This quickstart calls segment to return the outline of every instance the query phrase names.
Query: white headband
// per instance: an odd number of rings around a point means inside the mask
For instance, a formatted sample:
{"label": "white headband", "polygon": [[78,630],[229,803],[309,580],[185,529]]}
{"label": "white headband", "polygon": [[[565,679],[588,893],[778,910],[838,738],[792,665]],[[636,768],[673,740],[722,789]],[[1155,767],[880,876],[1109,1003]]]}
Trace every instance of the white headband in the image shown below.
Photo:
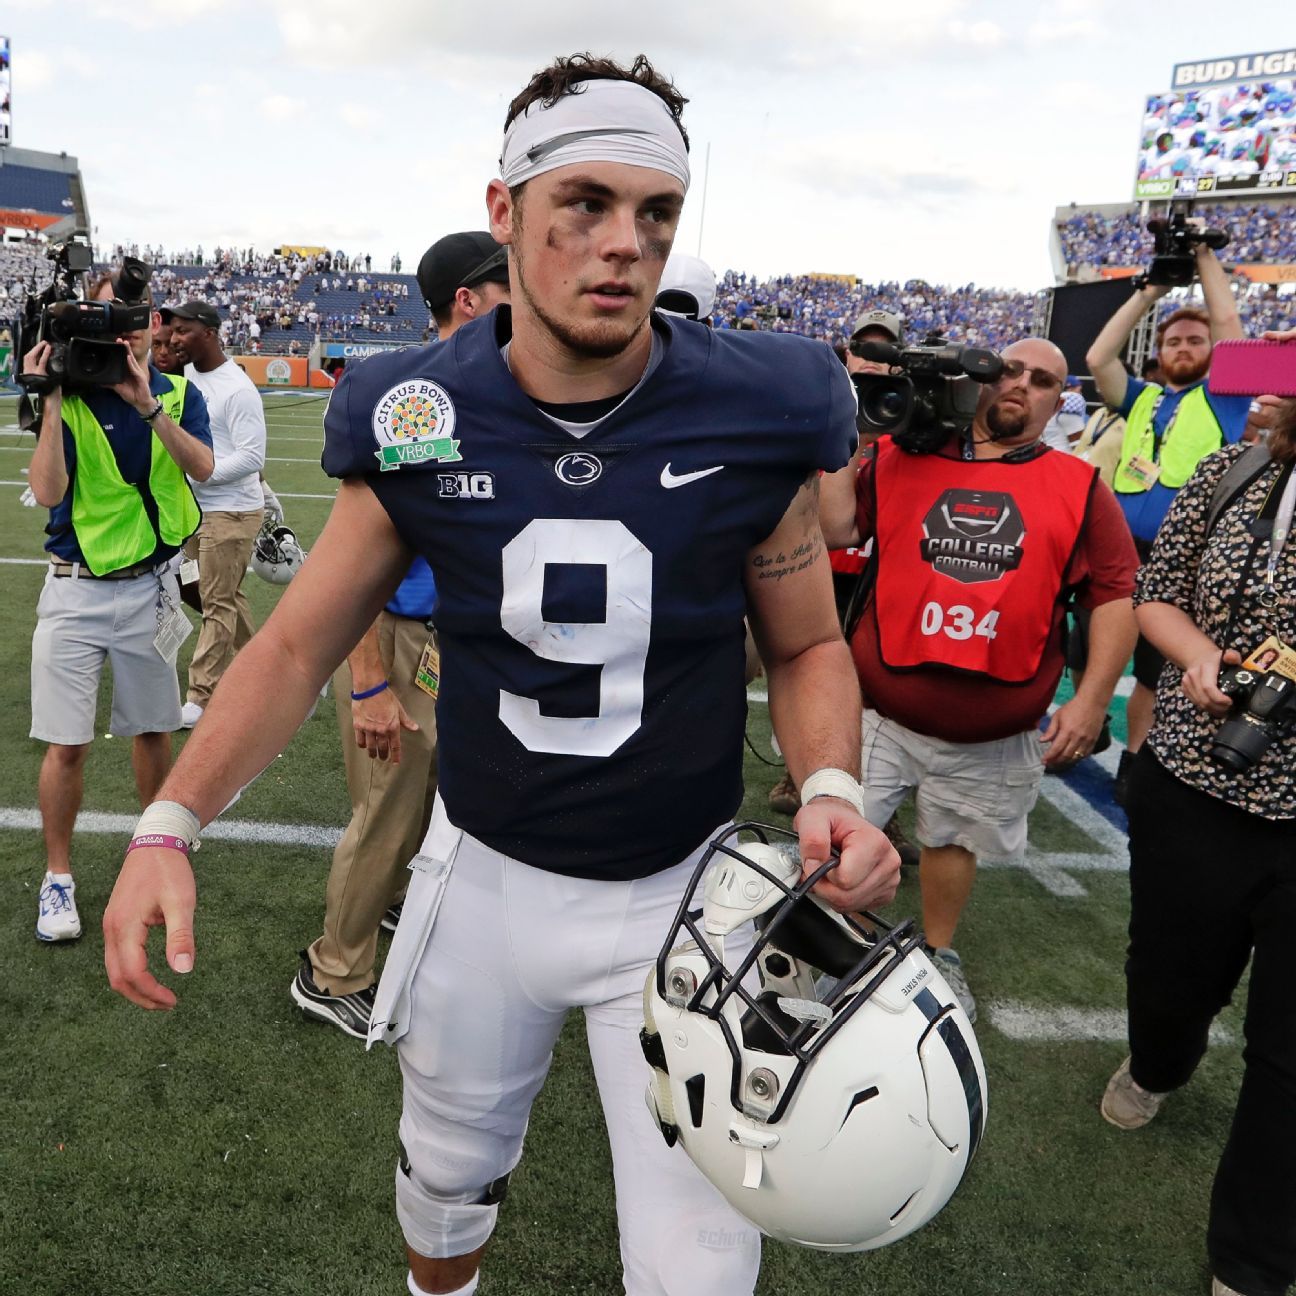
{"label": "white headband", "polygon": [[501,178],[511,188],[545,172],[579,162],[618,162],[661,171],[677,178],[687,192],[690,176],[687,154],[681,131],[662,98],[635,82],[601,79],[581,82],[579,92],[566,94],[549,107],[537,100],[506,129],[500,161]]}

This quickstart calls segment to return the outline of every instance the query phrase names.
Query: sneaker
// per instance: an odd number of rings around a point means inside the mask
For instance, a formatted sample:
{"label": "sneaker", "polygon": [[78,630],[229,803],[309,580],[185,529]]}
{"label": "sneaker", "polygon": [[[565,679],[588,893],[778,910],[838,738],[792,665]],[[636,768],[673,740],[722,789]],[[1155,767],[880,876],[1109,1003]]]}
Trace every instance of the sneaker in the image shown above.
{"label": "sneaker", "polygon": [[186,729],[194,728],[203,715],[204,707],[194,702],[187,702],[182,706],[181,717],[181,726]]}
{"label": "sneaker", "polygon": [[1109,1082],[1104,1093],[1100,1108],[1102,1116],[1111,1124],[1125,1130],[1133,1130],[1145,1126],[1156,1116],[1167,1094],[1145,1090],[1134,1081],[1130,1072],[1130,1057],[1126,1057]]}
{"label": "sneaker", "polygon": [[399,922],[403,907],[403,900],[395,903],[388,907],[380,921],[380,929],[394,933]]}
{"label": "sneaker", "polygon": [[789,773],[785,773],[770,791],[768,798],[770,807],[776,812],[793,817],[801,807],[801,800],[796,786]]}
{"label": "sneaker", "polygon": [[1211,1296],[1243,1296],[1243,1293],[1227,1285],[1217,1277],[1212,1278]]}
{"label": "sneaker", "polygon": [[290,986],[290,996],[306,1015],[336,1026],[353,1038],[366,1039],[374,1005],[376,987],[372,985],[361,991],[335,996],[319,988],[314,981],[312,967],[308,955],[303,950],[301,967]]}
{"label": "sneaker", "polygon": [[36,925],[36,935],[38,939],[48,942],[68,941],[77,939],[83,934],[75,902],[75,885],[70,874],[54,875],[47,871],[44,876],[38,902],[38,917]]}
{"label": "sneaker", "polygon": [[885,834],[899,855],[902,867],[916,867],[920,861],[920,848],[908,836],[900,825],[897,817],[893,815],[884,828]]}
{"label": "sneaker", "polygon": [[947,947],[927,947],[928,954],[935,967],[944,979],[968,1017],[970,1023],[975,1024],[977,1017],[976,1002],[971,992],[963,970],[960,957],[954,949]]}

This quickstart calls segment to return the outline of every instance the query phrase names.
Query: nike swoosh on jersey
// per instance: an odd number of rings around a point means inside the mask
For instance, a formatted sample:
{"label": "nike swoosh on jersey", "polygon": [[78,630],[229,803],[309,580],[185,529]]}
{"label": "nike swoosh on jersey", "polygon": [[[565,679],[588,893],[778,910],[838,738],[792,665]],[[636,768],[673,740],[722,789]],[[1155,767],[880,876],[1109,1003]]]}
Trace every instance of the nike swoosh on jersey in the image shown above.
{"label": "nike swoosh on jersey", "polygon": [[660,479],[661,485],[667,489],[673,489],[690,483],[723,470],[724,464],[701,470],[679,474],[672,473],[669,463],[663,468]]}

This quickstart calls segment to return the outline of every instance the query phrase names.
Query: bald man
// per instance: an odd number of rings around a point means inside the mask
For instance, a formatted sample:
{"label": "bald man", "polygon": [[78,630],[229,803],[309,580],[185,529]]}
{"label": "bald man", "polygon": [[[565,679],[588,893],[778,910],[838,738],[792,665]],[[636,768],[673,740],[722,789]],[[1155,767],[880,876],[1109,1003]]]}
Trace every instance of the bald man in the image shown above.
{"label": "bald man", "polygon": [[[1028,822],[1045,766],[1064,766],[1090,754],[1137,633],[1131,604],[1137,557],[1119,505],[1092,466],[1043,444],[1042,430],[1060,406],[1068,368],[1060,350],[1043,339],[1023,339],[1006,348],[1001,379],[982,388],[974,421],[933,454],[908,455],[886,436],[865,461],[822,479],[820,510],[825,541],[832,548],[874,543],[876,580],[850,642],[864,697],[863,773],[866,818],[884,825],[908,791],[916,791],[923,925],[930,952],[974,1022],[977,1008],[952,941],[971,892],[978,859],[1015,860],[1025,855]],[[1074,698],[1055,710],[1043,734],[1038,731],[1063,671],[1063,604],[1072,591],[1092,613],[1089,666]]]}

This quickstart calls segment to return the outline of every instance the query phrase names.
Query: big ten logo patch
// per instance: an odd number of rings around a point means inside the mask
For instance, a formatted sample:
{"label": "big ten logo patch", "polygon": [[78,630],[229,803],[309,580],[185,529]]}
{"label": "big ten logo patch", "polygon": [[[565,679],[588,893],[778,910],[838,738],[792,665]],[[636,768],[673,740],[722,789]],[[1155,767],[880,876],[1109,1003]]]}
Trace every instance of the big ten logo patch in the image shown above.
{"label": "big ten logo patch", "polygon": [[444,499],[462,499],[487,500],[495,498],[494,476],[489,472],[438,473],[438,496]]}

